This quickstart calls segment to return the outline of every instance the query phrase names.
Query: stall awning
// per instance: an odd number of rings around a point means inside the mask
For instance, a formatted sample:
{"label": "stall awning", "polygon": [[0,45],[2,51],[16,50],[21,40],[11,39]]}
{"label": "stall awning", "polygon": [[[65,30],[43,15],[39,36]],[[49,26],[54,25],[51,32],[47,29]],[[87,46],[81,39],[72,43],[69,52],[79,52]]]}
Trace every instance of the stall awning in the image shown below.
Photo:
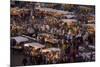
{"label": "stall awning", "polygon": [[58,10],[50,8],[45,8],[38,7],[34,8],[37,9],[41,11],[49,12],[62,14],[73,14],[73,12],[64,11],[62,10]]}
{"label": "stall awning", "polygon": [[45,46],[39,43],[27,43],[23,46],[31,46],[35,48],[36,49],[45,47]]}
{"label": "stall awning", "polygon": [[16,36],[18,37],[13,37],[10,39],[15,39],[17,43],[19,43],[29,41],[29,39],[21,36]]}
{"label": "stall awning", "polygon": [[48,49],[43,49],[42,52],[52,52],[50,51],[57,52],[57,51],[60,52],[61,51],[60,48],[46,48]]}

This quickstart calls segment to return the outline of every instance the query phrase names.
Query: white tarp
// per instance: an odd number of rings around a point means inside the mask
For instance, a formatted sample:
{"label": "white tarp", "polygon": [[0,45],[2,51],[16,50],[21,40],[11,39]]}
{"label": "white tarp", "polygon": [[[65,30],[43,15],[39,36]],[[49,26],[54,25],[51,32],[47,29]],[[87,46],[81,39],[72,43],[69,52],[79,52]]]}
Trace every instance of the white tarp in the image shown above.
{"label": "white tarp", "polygon": [[51,52],[51,50],[45,49],[43,49],[42,52]]}
{"label": "white tarp", "polygon": [[20,36],[16,36],[18,37],[13,37],[10,39],[15,39],[17,43],[19,43],[24,42],[29,40],[30,39]]}
{"label": "white tarp", "polygon": [[54,51],[60,51],[60,48],[48,48],[49,50]]}
{"label": "white tarp", "polygon": [[60,52],[61,51],[60,48],[46,48],[48,49],[43,49],[42,52],[49,52],[53,51],[56,52],[56,51]]}
{"label": "white tarp", "polygon": [[31,46],[35,48],[36,49],[45,47],[45,46],[39,43],[33,43],[35,42],[31,43],[27,43],[23,46]]}
{"label": "white tarp", "polygon": [[73,15],[64,15],[64,17],[66,17],[70,19],[70,18],[75,17],[77,16]]}
{"label": "white tarp", "polygon": [[64,14],[73,14],[73,12],[71,12],[59,10],[54,9],[50,8],[43,8],[38,7],[34,8],[37,9],[41,11],[51,12]]}

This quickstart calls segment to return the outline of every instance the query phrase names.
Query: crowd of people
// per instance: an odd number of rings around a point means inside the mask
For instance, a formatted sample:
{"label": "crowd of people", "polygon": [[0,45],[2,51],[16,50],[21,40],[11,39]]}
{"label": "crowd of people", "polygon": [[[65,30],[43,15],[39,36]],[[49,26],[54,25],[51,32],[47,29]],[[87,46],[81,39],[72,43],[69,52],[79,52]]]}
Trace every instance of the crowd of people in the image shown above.
{"label": "crowd of people", "polygon": [[[48,48],[56,47],[61,49],[60,54],[57,55],[58,57],[56,58],[56,53],[54,52],[50,52],[52,53],[47,52],[45,53],[41,52],[41,49],[37,50],[38,51],[33,51],[33,48],[31,47],[25,48],[24,50],[24,54],[26,58],[23,59],[23,64],[26,65],[27,65],[28,61],[28,58],[30,63],[35,65],[42,64],[65,63],[79,62],[90,61],[94,61],[93,56],[94,56],[93,52],[95,52],[95,49],[89,48],[89,45],[91,45],[95,47],[95,29],[96,28],[92,27],[93,28],[85,26],[82,25],[86,24],[84,25],[89,24],[87,18],[85,20],[81,20],[82,18],[76,14],[75,13],[73,14],[77,16],[73,19],[77,20],[77,22],[71,21],[63,22],[62,19],[66,19],[62,17],[64,16],[63,15],[57,16],[47,14],[50,12],[45,13],[47,12],[40,11],[35,9],[35,6],[32,10],[32,8],[28,8],[24,7],[24,6],[20,8],[19,6],[15,4],[16,5],[10,8],[15,8],[15,14],[12,14],[14,10],[12,11],[11,16],[11,37],[17,36],[21,36],[24,35],[29,36],[36,39],[37,41],[38,42],[46,46],[46,48],[50,47]],[[85,60],[82,54],[86,52],[90,52],[90,58],[85,57]],[[40,34],[51,35],[46,37],[44,36],[39,36]],[[80,47],[82,47],[85,49],[81,51],[80,48]],[[90,28],[93,30],[91,31],[89,31],[88,28]],[[51,40],[55,40],[54,42],[50,42]],[[35,53],[33,57],[32,53],[33,52]],[[17,13],[16,9],[20,11]],[[74,18],[66,18],[69,19],[70,20]],[[28,9],[28,11],[24,10],[27,9]],[[95,26],[95,23],[91,23],[94,24]],[[49,41],[47,40],[52,39]],[[52,9],[51,7],[50,9]],[[24,12],[21,12],[22,11]]]}

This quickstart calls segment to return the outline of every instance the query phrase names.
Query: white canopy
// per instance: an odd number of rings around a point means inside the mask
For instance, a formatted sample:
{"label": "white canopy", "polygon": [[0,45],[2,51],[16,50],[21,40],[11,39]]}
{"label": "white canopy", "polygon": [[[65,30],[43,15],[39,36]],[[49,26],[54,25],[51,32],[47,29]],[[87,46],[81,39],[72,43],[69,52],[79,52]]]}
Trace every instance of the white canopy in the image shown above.
{"label": "white canopy", "polygon": [[53,52],[59,51],[57,52],[61,51],[60,48],[46,48],[48,49],[43,49],[42,52],[48,52],[55,51]]}
{"label": "white canopy", "polygon": [[50,8],[43,8],[38,7],[34,8],[37,9],[41,11],[51,12],[64,14],[72,14],[74,12],[71,12],[59,10],[54,9]]}
{"label": "white canopy", "polygon": [[16,36],[18,37],[13,37],[10,39],[15,39],[17,43],[26,42],[24,41],[29,41],[29,39],[21,36]]}
{"label": "white canopy", "polygon": [[49,50],[54,51],[60,51],[60,48],[48,48]]}
{"label": "white canopy", "polygon": [[42,52],[51,52],[51,50],[45,49],[43,49]]}
{"label": "white canopy", "polygon": [[75,17],[77,16],[74,15],[63,15],[66,17],[70,19],[70,18]]}
{"label": "white canopy", "polygon": [[31,46],[35,48],[36,49],[45,47],[45,46],[39,43],[27,43],[23,46]]}

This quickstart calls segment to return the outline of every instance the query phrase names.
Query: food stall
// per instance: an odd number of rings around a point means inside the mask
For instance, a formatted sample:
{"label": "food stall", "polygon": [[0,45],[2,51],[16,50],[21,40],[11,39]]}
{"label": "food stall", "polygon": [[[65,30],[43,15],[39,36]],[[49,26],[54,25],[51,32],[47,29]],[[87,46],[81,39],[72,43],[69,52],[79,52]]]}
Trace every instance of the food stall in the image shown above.
{"label": "food stall", "polygon": [[59,60],[60,58],[61,53],[61,49],[60,48],[56,48],[52,47],[52,48],[41,49],[43,50],[41,51],[44,55],[45,53],[48,59],[53,61],[55,59]]}
{"label": "food stall", "polygon": [[22,36],[18,36],[14,37],[11,37],[11,39],[15,39],[17,43],[17,44],[21,44],[19,43],[29,41],[29,39]]}
{"label": "food stall", "polygon": [[11,37],[11,43],[14,45],[11,45],[11,47],[13,50],[21,52],[23,49],[24,43],[29,41],[29,39],[21,36],[17,36],[15,37]]}
{"label": "food stall", "polygon": [[24,44],[24,53],[27,55],[35,56],[39,54],[38,53],[43,49],[41,48],[46,48],[44,47],[46,46],[39,43],[35,42],[31,43],[28,43]]}

